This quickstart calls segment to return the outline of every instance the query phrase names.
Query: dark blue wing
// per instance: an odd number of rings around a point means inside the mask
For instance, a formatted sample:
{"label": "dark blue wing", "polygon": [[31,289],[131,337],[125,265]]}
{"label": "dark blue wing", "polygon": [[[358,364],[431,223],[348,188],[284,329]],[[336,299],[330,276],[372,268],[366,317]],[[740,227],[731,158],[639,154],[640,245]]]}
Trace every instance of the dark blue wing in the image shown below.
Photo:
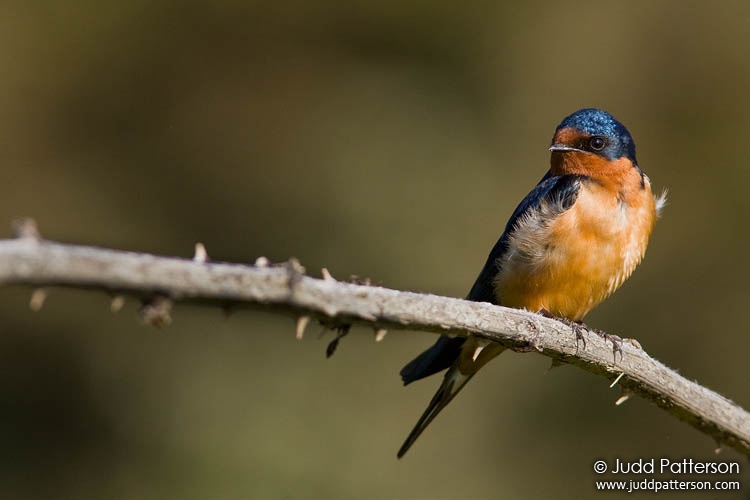
{"label": "dark blue wing", "polygon": [[580,185],[581,176],[573,175],[553,176],[548,172],[521,202],[510,217],[503,233],[491,251],[483,268],[467,296],[467,300],[483,302],[497,303],[493,282],[499,271],[501,258],[507,250],[509,238],[518,222],[518,220],[529,212],[538,209],[542,201],[553,201],[565,211],[573,204],[577,196]]}
{"label": "dark blue wing", "polygon": [[[553,176],[548,172],[522,201],[511,215],[503,233],[491,251],[484,266],[466,298],[468,300],[497,304],[493,282],[499,271],[501,259],[508,248],[509,235],[514,231],[519,219],[531,211],[538,209],[542,202],[546,200],[553,201],[565,211],[575,202],[580,186],[581,176],[571,175]],[[465,338],[441,336],[434,345],[422,353],[404,367],[400,374],[405,385],[450,367],[460,354]]]}

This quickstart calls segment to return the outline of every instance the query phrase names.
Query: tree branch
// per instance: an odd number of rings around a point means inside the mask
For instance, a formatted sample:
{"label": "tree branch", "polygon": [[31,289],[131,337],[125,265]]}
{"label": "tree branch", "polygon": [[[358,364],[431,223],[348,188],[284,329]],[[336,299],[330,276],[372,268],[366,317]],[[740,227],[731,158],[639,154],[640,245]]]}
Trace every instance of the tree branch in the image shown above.
{"label": "tree branch", "polygon": [[[172,301],[209,303],[222,307],[254,307],[269,308],[298,318],[297,336],[301,336],[310,317],[317,318],[329,326],[346,328],[351,324],[369,325],[381,339],[385,329],[407,329],[465,336],[469,334],[495,341],[515,350],[536,350],[558,362],[569,363],[618,383],[624,390],[618,404],[632,394],[640,395],[718,441],[750,457],[750,414],[723,396],[686,379],[649,356],[636,342],[626,340],[613,358],[612,344],[592,332],[584,331],[584,344],[579,345],[571,328],[558,321],[520,310],[450,298],[337,281],[326,272],[323,279],[310,278],[296,261],[271,266],[264,258],[251,265],[209,262],[200,247],[192,260],[42,241],[34,230],[26,230],[16,239],[0,241],[0,285],[23,284],[37,287],[58,286],[104,290],[114,294],[132,294],[148,302],[141,311],[145,320],[158,324],[168,321]],[[40,307],[44,299],[43,293],[35,293],[31,305]]]}

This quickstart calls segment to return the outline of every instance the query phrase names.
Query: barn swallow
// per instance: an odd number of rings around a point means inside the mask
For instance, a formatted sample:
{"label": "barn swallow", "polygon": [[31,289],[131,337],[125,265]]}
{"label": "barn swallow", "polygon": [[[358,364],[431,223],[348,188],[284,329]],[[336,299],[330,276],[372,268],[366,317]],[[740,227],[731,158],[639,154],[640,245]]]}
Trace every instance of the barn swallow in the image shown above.
{"label": "barn swallow", "polygon": [[[582,109],[566,117],[556,129],[549,149],[551,153],[550,169],[513,212],[501,236],[491,251],[484,266],[466,298],[470,300],[523,309],[559,318],[569,323],[580,323],[586,314],[615,291],[631,274],[643,258],[652,229],[665,201],[665,195],[654,196],[649,178],[638,166],[634,141],[625,126],[608,113],[598,109]],[[405,366],[400,372],[404,385],[448,368],[437,392],[398,452],[400,459],[438,413],[449,403],[481,367],[505,350],[502,346],[473,337],[441,336],[436,343]]]}

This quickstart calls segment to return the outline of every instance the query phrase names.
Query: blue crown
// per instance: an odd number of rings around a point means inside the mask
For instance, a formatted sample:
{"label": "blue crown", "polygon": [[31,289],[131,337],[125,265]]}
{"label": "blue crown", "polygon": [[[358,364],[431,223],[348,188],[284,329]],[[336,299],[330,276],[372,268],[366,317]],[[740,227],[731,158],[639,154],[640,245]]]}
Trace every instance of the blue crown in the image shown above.
{"label": "blue crown", "polygon": [[591,136],[602,136],[606,137],[613,143],[615,156],[617,158],[625,156],[637,164],[636,157],[635,144],[627,128],[610,114],[602,110],[590,108],[588,109],[582,109],[566,117],[556,129],[573,128],[581,131]]}

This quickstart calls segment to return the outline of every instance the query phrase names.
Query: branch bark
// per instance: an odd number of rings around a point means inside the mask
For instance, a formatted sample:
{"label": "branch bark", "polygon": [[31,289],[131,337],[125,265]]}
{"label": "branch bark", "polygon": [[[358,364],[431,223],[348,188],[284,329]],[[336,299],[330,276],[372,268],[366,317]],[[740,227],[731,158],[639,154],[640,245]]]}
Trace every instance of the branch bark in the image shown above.
{"label": "branch bark", "polygon": [[[58,286],[103,290],[115,295],[130,294],[148,302],[141,313],[154,324],[167,319],[172,301],[209,303],[222,307],[254,307],[270,309],[298,318],[298,337],[312,316],[330,326],[365,325],[375,328],[382,339],[383,329],[406,329],[458,335],[473,335],[495,341],[515,350],[534,349],[558,362],[571,364],[614,381],[623,388],[623,399],[632,394],[640,395],[724,445],[750,456],[750,414],[726,398],[683,377],[651,357],[634,342],[622,342],[622,355],[613,356],[612,344],[592,332],[584,331],[584,343],[579,344],[571,328],[558,321],[520,310],[450,298],[337,281],[324,272],[324,279],[309,278],[295,261],[273,266],[261,259],[254,265],[209,262],[199,250],[193,260],[43,241],[32,231],[16,239],[0,240],[0,285],[23,284],[38,287]],[[32,302],[41,303],[38,295]]]}

